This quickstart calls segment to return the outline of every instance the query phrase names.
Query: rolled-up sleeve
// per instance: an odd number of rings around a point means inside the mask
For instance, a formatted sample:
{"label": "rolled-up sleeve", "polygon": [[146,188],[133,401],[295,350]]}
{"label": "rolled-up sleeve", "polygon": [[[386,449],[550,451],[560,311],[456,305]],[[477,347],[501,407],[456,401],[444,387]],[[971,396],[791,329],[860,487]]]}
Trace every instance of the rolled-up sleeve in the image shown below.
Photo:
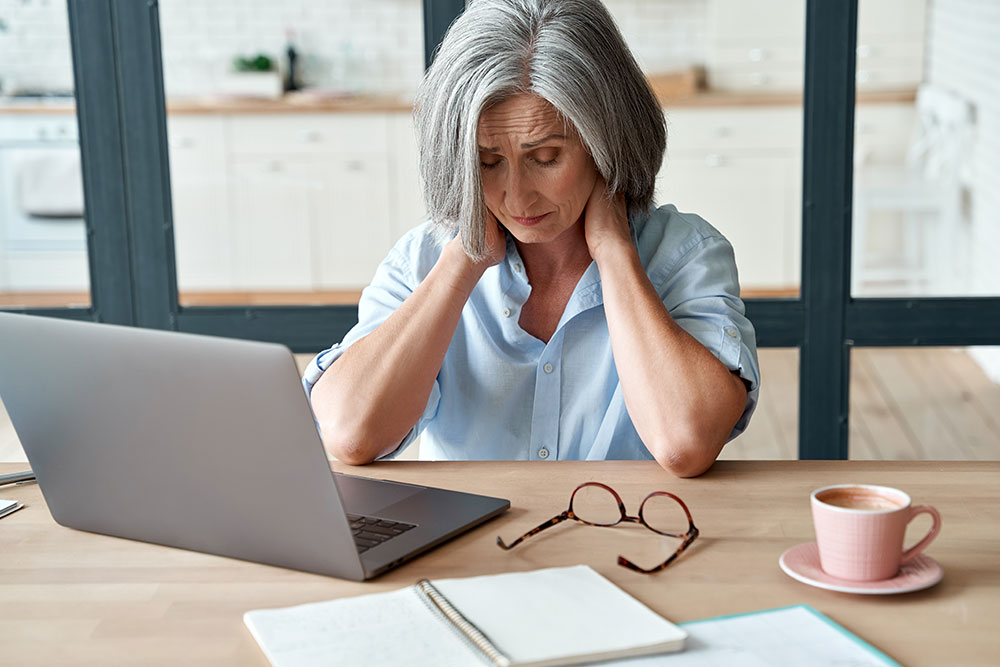
{"label": "rolled-up sleeve", "polygon": [[729,437],[734,438],[745,430],[757,404],[760,380],[754,328],[745,315],[745,306],[739,295],[738,276],[732,246],[723,236],[715,235],[688,240],[688,246],[650,273],[650,278],[675,321],[712,353],[731,371],[736,372],[749,386],[744,410]]}
{"label": "rolled-up sleeve", "polygon": [[[414,276],[410,262],[405,253],[405,236],[379,266],[370,285],[363,290],[358,307],[358,323],[347,333],[342,341],[321,352],[308,363],[302,378],[304,388],[311,401],[312,389],[323,375],[349,347],[372,332],[388,319],[412,292],[419,281]],[[414,427],[393,451],[380,459],[390,459],[395,457],[417,438],[426,425],[436,414],[441,395],[439,382],[435,380],[426,408]]]}

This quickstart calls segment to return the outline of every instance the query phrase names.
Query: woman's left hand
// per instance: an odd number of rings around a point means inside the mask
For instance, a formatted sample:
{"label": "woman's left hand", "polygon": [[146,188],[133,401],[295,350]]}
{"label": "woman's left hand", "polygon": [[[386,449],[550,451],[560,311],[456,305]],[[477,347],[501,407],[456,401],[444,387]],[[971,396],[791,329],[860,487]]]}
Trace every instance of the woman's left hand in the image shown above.
{"label": "woman's left hand", "polygon": [[585,238],[592,258],[600,264],[599,253],[621,246],[632,247],[631,238],[624,195],[619,192],[609,197],[607,191],[607,184],[603,177],[598,175],[584,211],[585,223]]}

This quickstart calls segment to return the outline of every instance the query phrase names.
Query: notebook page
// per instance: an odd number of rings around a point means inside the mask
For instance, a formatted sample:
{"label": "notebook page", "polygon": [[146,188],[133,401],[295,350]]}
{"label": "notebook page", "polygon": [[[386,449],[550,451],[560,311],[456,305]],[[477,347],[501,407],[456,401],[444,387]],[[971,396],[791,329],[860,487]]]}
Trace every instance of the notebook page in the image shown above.
{"label": "notebook page", "polygon": [[433,584],[465,617],[482,631],[496,647],[516,664],[544,663],[569,656],[598,656],[630,653],[639,647],[662,646],[664,651],[681,649],[686,633],[649,609],[586,565],[459,579],[434,580]]}
{"label": "notebook page", "polygon": [[690,622],[683,625],[689,633],[684,652],[669,657],[669,663],[660,658],[640,658],[601,663],[602,667],[651,667],[665,665],[676,667],[797,667],[804,665],[818,667],[900,667],[896,662],[831,620],[805,605]]}
{"label": "notebook page", "polygon": [[283,608],[248,611],[243,619],[273,667],[327,667],[331,665],[372,665],[377,667],[463,665],[477,664],[477,658],[450,626],[435,615],[411,586],[401,590]]}

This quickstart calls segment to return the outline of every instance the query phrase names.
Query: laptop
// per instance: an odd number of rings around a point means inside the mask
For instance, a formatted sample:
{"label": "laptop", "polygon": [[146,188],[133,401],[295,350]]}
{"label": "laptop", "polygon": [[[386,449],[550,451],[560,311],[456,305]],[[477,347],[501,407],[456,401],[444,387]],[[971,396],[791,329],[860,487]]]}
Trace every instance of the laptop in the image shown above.
{"label": "laptop", "polygon": [[290,350],[282,345],[0,312],[0,393],[53,517],[61,526],[355,580],[370,579],[509,509],[509,500],[332,472]]}

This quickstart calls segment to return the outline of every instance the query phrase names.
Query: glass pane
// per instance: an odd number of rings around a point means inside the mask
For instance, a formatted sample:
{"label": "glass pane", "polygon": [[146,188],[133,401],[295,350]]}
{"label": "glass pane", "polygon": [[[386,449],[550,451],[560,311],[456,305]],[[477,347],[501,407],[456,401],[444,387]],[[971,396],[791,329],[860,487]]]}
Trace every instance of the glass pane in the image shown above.
{"label": "glass pane", "polygon": [[73,100],[73,77],[66,3],[29,1],[0,2],[0,308],[86,306],[90,303],[89,277],[78,132]]}
{"label": "glass pane", "polygon": [[853,350],[851,359],[849,453],[850,459],[919,460],[999,460],[1000,455],[1000,352],[997,348],[859,348]]}
{"label": "glass pane", "polygon": [[1000,196],[996,187],[1000,174],[1000,88],[999,13],[988,3],[936,3],[923,0],[860,0],[859,9],[857,72],[859,103],[856,109],[852,292],[858,296],[996,295],[1000,286],[1000,267],[995,259],[1000,243]]}
{"label": "glass pane", "polygon": [[747,430],[724,447],[719,460],[793,460],[798,458],[799,352],[798,348],[767,348],[758,350],[762,381],[758,406]]}
{"label": "glass pane", "polygon": [[800,0],[771,0],[749,3],[739,0],[644,2],[640,0],[606,0],[607,5],[665,107],[668,123],[667,155],[658,180],[657,202],[675,204],[679,210],[698,214],[722,232],[734,246],[744,296],[797,296],[800,284],[801,214],[802,89],[804,66],[804,3]]}
{"label": "glass pane", "polygon": [[408,229],[424,221],[410,116],[413,96],[423,70],[422,0],[385,0],[365,3],[300,0],[280,4],[261,0],[230,5],[161,0],[160,7],[179,292],[181,305],[248,304],[321,304],[354,303],[393,243]]}

